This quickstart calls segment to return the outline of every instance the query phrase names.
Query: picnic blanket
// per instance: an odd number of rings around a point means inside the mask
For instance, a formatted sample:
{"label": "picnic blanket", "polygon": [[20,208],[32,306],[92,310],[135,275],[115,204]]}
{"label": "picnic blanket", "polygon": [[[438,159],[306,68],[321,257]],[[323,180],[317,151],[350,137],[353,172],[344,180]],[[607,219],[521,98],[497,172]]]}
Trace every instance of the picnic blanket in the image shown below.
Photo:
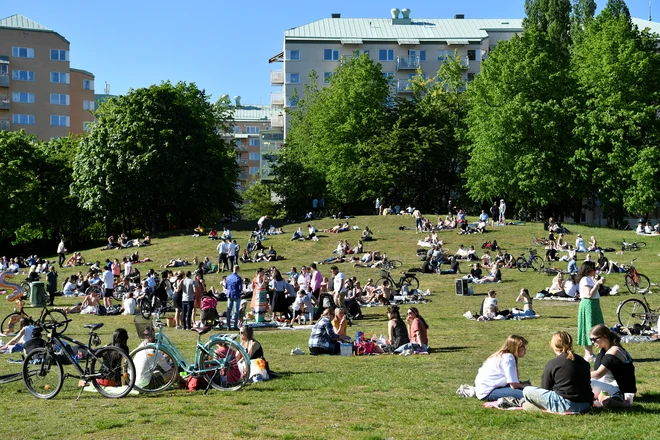
{"label": "picnic blanket", "polygon": [[499,315],[494,318],[486,318],[485,316],[473,315],[471,311],[467,311],[463,316],[469,320],[480,321],[494,321],[517,320],[523,320],[540,318],[542,316],[537,314],[535,315],[522,315],[514,316],[513,318],[509,319],[502,315]]}

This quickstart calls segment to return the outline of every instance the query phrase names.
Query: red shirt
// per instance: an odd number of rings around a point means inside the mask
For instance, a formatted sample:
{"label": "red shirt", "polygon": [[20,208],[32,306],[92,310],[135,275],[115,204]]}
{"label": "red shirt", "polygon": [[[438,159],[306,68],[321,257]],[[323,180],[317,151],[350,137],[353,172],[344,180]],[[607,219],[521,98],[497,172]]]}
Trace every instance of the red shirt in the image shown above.
{"label": "red shirt", "polygon": [[419,318],[415,318],[411,325],[410,334],[410,338],[412,343],[416,343],[422,345],[428,345],[427,329],[423,322]]}

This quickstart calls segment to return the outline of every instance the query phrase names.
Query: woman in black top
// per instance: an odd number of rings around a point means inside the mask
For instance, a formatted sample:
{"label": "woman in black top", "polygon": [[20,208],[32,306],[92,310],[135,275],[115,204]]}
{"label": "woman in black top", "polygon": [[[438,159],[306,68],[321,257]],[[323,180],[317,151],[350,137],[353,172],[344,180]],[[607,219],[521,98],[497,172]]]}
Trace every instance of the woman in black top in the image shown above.
{"label": "woman in black top", "polygon": [[635,394],[637,390],[636,386],[635,369],[632,357],[620,344],[620,338],[609,330],[605,325],[600,324],[593,327],[590,332],[590,338],[595,347],[600,349],[595,361],[594,369],[591,373],[591,380],[595,398],[603,390],[611,397],[604,399],[601,403],[605,406],[609,407],[630,406],[623,397],[627,393]]}
{"label": "woman in black top", "polygon": [[385,352],[392,353],[398,348],[410,342],[406,325],[400,316],[399,307],[395,305],[393,306],[389,306],[387,311],[388,315],[388,338],[387,343],[383,348]]}
{"label": "woman in black top", "polygon": [[441,269],[440,274],[455,274],[460,273],[459,262],[456,258],[455,256],[451,256],[449,260],[450,262],[450,266],[449,270],[442,270]]}
{"label": "woman in black top", "polygon": [[527,410],[545,410],[556,413],[572,413],[577,412],[581,413],[589,411],[592,407],[593,397],[590,380],[590,364],[572,350],[572,337],[566,332],[560,331],[554,334],[550,342],[550,346],[557,356],[546,364],[543,374],[540,388],[530,386],[523,388],[523,395],[526,401],[522,407]]}

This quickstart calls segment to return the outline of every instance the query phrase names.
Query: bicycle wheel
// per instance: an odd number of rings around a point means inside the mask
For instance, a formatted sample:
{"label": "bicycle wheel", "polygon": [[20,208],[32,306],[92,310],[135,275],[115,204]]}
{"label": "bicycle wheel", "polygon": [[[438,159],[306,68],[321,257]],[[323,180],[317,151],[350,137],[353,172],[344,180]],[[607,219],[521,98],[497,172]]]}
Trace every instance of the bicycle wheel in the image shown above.
{"label": "bicycle wheel", "polygon": [[107,346],[96,351],[91,359],[89,372],[92,379],[92,384],[101,395],[108,398],[120,398],[126,396],[132,389],[135,384],[135,367],[133,362],[127,353],[115,346]]}
{"label": "bicycle wheel", "polygon": [[237,390],[244,386],[248,381],[250,376],[250,359],[243,347],[235,341],[229,340],[213,340],[205,346],[206,351],[201,353],[200,360],[200,368],[205,369],[214,368],[213,371],[205,373],[205,378],[215,389],[223,391],[232,391]]}
{"label": "bicycle wheel", "polygon": [[21,283],[21,288],[23,293],[25,294],[29,294],[31,289],[30,284],[27,280],[26,280]]}
{"label": "bicycle wheel", "polygon": [[630,328],[634,326],[635,324],[646,325],[647,323],[648,310],[645,304],[641,300],[632,298],[621,303],[617,310],[617,317],[620,324],[625,327]]}
{"label": "bicycle wheel", "polygon": [[140,314],[146,319],[150,319],[152,312],[152,306],[148,298],[144,298],[140,300],[139,306]]}
{"label": "bicycle wheel", "polygon": [[86,261],[84,257],[81,256],[81,257],[76,260],[76,266],[81,266],[85,265]]}
{"label": "bicycle wheel", "polygon": [[405,275],[401,281],[401,286],[405,285],[406,283],[409,287],[409,292],[413,292],[411,291],[419,288],[419,281],[415,276],[411,275]]}
{"label": "bicycle wheel", "polygon": [[542,258],[538,256],[534,256],[531,261],[531,267],[532,267],[534,271],[538,272],[542,269],[544,268],[544,263]]}
{"label": "bicycle wheel", "polygon": [[647,276],[642,274],[638,274],[637,292],[641,293],[645,293],[649,291],[650,289],[650,280]]}
{"label": "bicycle wheel", "polygon": [[391,269],[395,269],[400,267],[402,266],[402,262],[398,260],[389,260],[389,265]]}
{"label": "bicycle wheel", "polygon": [[391,271],[393,268],[393,267],[390,261],[383,261],[380,266],[380,269],[387,271]]}
{"label": "bicycle wheel", "polygon": [[122,301],[127,293],[127,289],[122,283],[118,284],[114,290],[113,295],[114,300]]}
{"label": "bicycle wheel", "polygon": [[63,368],[52,352],[45,348],[38,348],[31,351],[24,360],[22,368],[23,380],[26,387],[31,394],[36,397],[42,399],[50,399],[56,396],[62,388],[64,377]]}
{"label": "bicycle wheel", "polygon": [[390,287],[392,287],[392,280],[389,278],[381,278],[379,279],[378,279],[375,285],[376,287],[381,286],[382,286],[385,281],[387,281],[390,283]]}
{"label": "bicycle wheel", "polygon": [[17,312],[13,312],[5,317],[0,325],[0,332],[4,335],[14,334],[18,332],[20,327],[20,322],[23,316],[22,314]]}
{"label": "bicycle wheel", "polygon": [[135,366],[135,380],[134,389],[144,393],[156,393],[161,392],[169,388],[178,378],[178,366],[175,356],[167,349],[163,347],[156,348],[154,344],[139,347],[131,352],[130,356]]}
{"label": "bicycle wheel", "polygon": [[632,243],[639,249],[646,247],[646,243],[644,242],[634,242],[636,243]]}
{"label": "bicycle wheel", "polygon": [[516,261],[516,266],[520,272],[526,272],[528,268],[528,265],[526,261],[523,257],[519,257]]}
{"label": "bicycle wheel", "polygon": [[64,333],[68,327],[68,320],[67,316],[64,312],[57,310],[47,310],[44,315],[43,320],[43,324],[54,324],[63,323],[61,327],[58,328],[57,333]]}

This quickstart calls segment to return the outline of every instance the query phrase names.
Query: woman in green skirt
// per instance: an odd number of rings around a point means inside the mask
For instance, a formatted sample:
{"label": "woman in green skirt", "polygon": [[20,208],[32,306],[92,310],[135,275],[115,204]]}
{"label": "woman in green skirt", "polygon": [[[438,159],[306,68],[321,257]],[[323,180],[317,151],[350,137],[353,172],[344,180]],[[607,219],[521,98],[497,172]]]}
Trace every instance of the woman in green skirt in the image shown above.
{"label": "woman in green skirt", "polygon": [[589,333],[592,326],[605,323],[600,305],[599,287],[605,282],[605,278],[599,276],[595,277],[596,273],[595,263],[591,261],[585,261],[582,265],[578,273],[580,302],[578,312],[578,345],[584,346],[585,353],[584,358],[589,362],[593,356],[594,358],[592,344]]}

